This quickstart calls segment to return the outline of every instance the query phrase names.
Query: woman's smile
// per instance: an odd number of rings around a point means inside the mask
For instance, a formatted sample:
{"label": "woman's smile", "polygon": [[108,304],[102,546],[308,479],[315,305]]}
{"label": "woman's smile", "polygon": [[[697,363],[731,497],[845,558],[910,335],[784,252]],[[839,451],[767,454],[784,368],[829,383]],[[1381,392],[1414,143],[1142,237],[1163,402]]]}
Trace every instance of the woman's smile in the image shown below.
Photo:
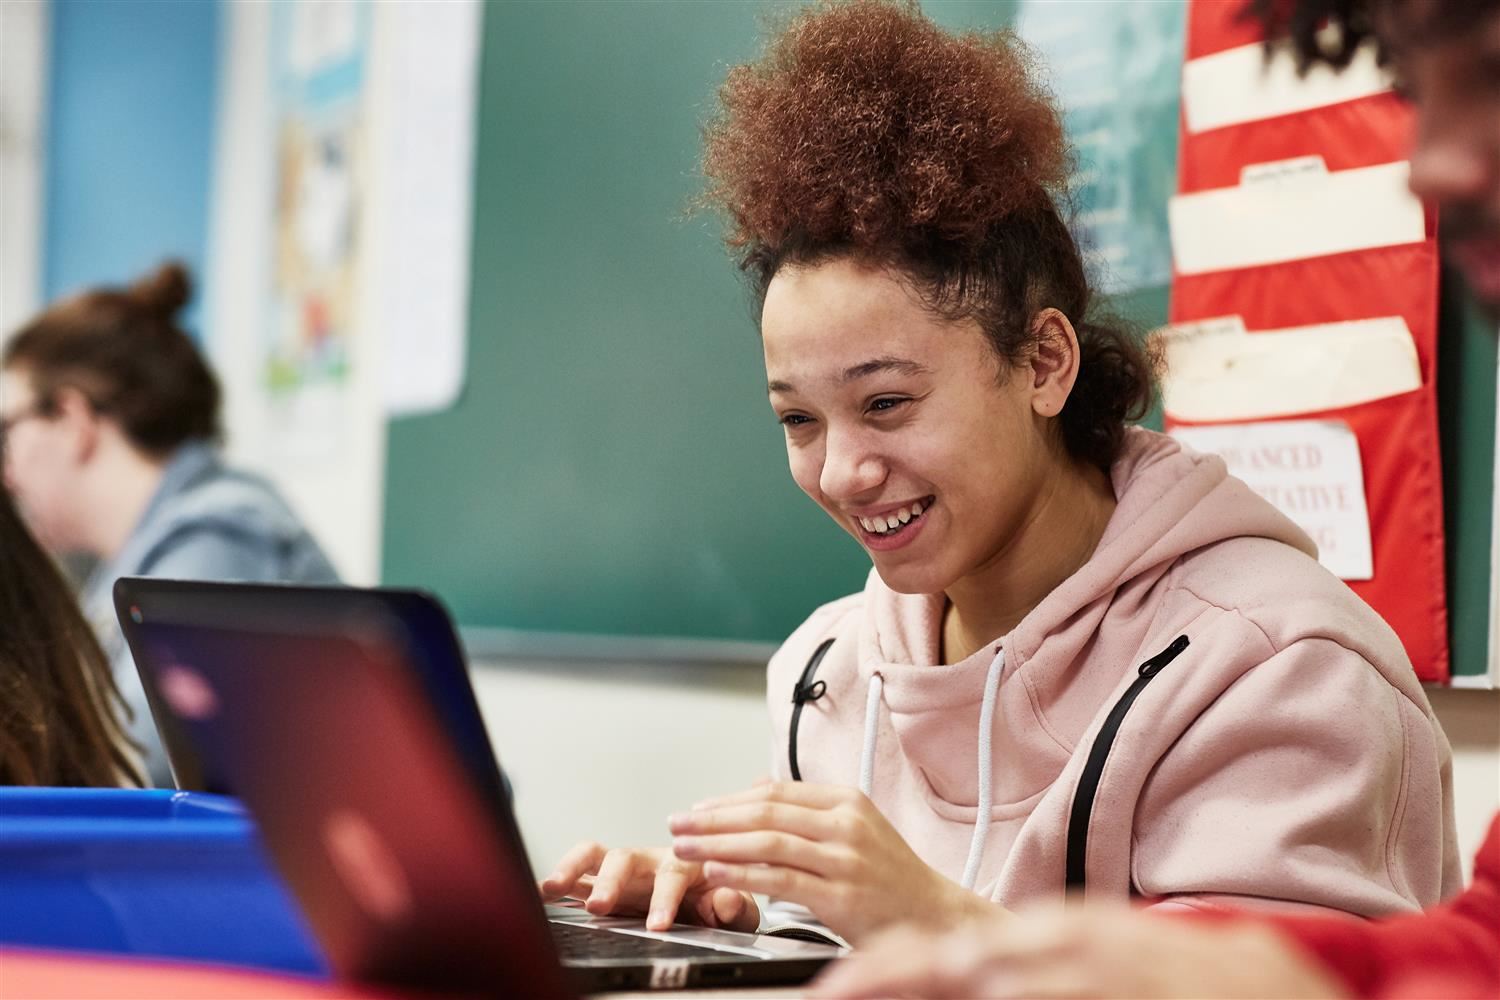
{"label": "woman's smile", "polygon": [[926,515],[935,501],[935,497],[929,496],[913,502],[890,508],[873,515],[853,515],[852,519],[859,539],[868,549],[879,551],[889,551],[907,546],[918,536],[927,520]]}

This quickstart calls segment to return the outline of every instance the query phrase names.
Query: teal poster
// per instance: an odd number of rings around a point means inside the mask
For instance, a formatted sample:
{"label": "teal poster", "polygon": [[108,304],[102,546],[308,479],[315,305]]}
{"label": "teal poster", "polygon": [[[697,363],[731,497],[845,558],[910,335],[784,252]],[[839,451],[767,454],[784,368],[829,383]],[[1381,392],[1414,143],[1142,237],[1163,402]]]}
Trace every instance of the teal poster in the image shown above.
{"label": "teal poster", "polygon": [[1097,287],[1107,293],[1163,286],[1171,279],[1171,256],[1166,203],[1175,190],[1178,114],[1187,4],[1168,0],[1024,0],[1015,24],[1020,36],[1038,50],[1053,91],[1063,107],[1065,123],[1077,156],[1073,185],[1074,230],[1086,252]]}

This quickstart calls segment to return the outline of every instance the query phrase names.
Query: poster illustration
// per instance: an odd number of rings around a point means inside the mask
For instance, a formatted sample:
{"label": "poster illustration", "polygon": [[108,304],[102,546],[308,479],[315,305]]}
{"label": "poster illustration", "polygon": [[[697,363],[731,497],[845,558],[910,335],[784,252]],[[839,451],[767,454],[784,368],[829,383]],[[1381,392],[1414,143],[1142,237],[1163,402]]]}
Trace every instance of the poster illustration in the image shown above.
{"label": "poster illustration", "polygon": [[361,214],[366,193],[363,174],[364,88],[370,27],[370,5],[343,0],[295,0],[274,5],[272,27],[272,72],[275,155],[270,312],[263,373],[276,438],[291,453],[316,457],[338,448],[351,366],[357,362],[355,313],[362,246]]}
{"label": "poster illustration", "polygon": [[1171,248],[1165,206],[1175,192],[1178,114],[1184,46],[1185,5],[1177,3],[1125,3],[1114,0],[1024,0],[1016,24],[1019,35],[1038,50],[1053,91],[1063,108],[1065,128],[1078,156],[1072,181],[1075,230],[1099,289],[1112,293],[1166,285],[1171,278]]}

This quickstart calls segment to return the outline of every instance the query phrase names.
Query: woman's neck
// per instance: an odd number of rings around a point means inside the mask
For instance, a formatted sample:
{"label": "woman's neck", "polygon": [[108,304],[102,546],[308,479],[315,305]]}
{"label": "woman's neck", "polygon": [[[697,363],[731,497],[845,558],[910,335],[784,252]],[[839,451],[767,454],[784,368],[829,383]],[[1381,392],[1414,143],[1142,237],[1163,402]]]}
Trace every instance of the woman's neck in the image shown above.
{"label": "woman's neck", "polygon": [[1052,591],[1085,564],[1093,554],[1117,505],[1108,476],[1098,468],[1069,465],[1046,483],[1028,521],[1014,537],[1009,547],[986,565],[947,589],[948,604],[942,624],[942,663],[957,663],[996,639],[1006,635]]}
{"label": "woman's neck", "polygon": [[122,550],[141,520],[160,486],[165,470],[165,462],[143,454],[121,439],[102,449],[81,488],[91,513],[86,547],[90,553],[104,561],[112,560]]}

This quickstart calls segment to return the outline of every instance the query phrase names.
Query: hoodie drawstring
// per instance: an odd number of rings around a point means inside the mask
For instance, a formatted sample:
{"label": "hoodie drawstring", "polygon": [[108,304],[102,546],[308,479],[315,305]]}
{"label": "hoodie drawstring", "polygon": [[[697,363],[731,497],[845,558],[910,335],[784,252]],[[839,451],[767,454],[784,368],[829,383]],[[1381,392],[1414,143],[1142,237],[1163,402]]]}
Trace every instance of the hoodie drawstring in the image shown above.
{"label": "hoodie drawstring", "polygon": [[990,664],[985,683],[978,734],[978,809],[975,828],[961,883],[963,888],[973,890],[990,824],[993,797],[992,780],[992,730],[996,697],[1005,661],[1005,654],[1003,646]]}
{"label": "hoodie drawstring", "polygon": [[883,678],[878,672],[872,675],[868,687],[864,729],[859,774],[859,790],[868,798],[871,794],[873,783],[874,759],[878,729],[878,716],[883,687]]}
{"label": "hoodie drawstring", "polygon": [[[976,823],[961,882],[963,888],[973,890],[990,824],[993,797],[992,780],[992,731],[996,698],[1005,660],[1003,646],[989,665],[984,689],[978,735],[978,802]],[[872,792],[879,712],[883,688],[883,677],[877,672],[871,676],[868,688],[860,765],[859,790],[869,798]]]}

